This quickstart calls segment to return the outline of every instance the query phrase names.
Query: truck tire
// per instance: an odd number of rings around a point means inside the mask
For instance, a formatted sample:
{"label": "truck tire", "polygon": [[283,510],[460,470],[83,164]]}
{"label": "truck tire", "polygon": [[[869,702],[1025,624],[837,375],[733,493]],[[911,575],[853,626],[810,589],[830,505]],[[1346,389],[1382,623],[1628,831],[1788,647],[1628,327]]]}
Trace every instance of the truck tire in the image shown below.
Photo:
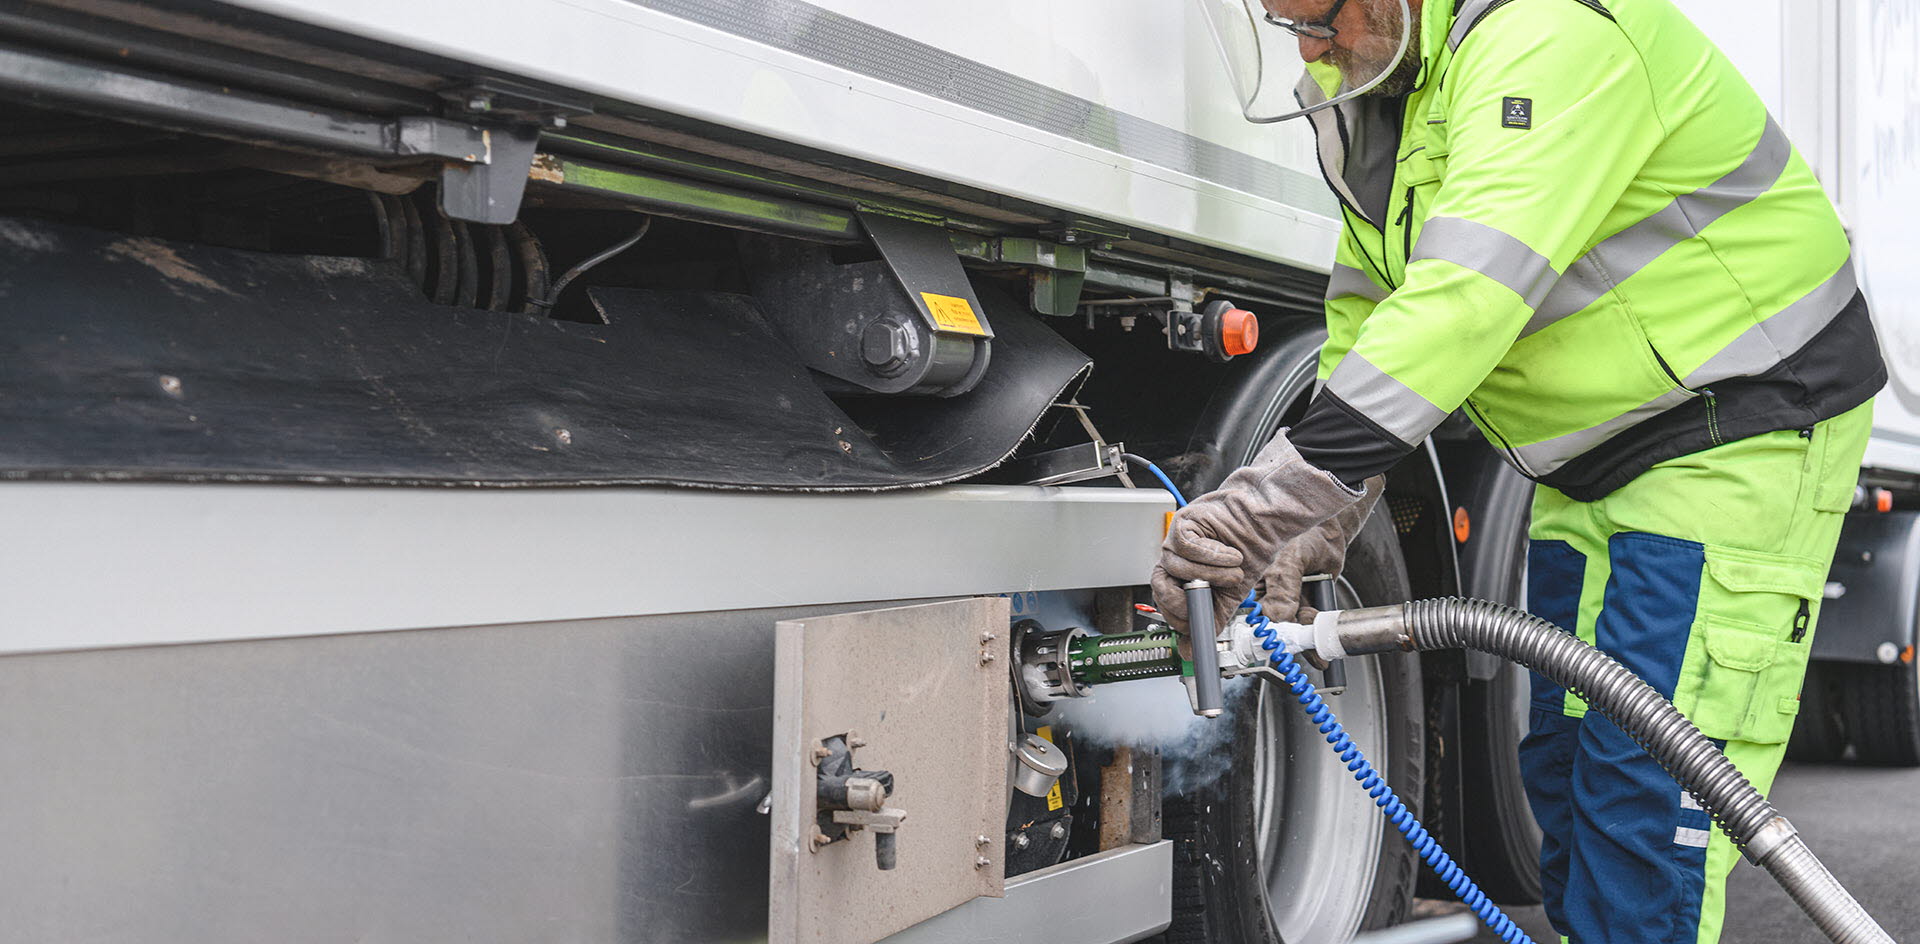
{"label": "truck tire", "polygon": [[1872,765],[1906,767],[1920,766],[1920,659],[1882,665],[1864,664],[1835,665],[1846,673],[1840,686],[1843,720],[1859,762]]}
{"label": "truck tire", "polygon": [[[1403,923],[1412,901],[1419,863],[1408,843],[1390,827],[1288,694],[1267,683],[1250,680],[1237,684],[1259,688],[1233,694],[1233,755],[1226,771],[1186,793],[1166,796],[1162,831],[1175,845],[1173,922],[1164,939],[1175,944],[1298,944],[1345,939],[1355,931]],[[1412,654],[1392,653],[1349,660],[1347,693],[1328,698],[1346,729],[1416,814],[1424,770],[1425,731],[1419,662]],[[1396,539],[1386,515],[1374,515],[1349,549],[1344,605],[1405,600],[1409,588]]]}
{"label": "truck tire", "polygon": [[1503,664],[1493,680],[1468,682],[1462,689],[1461,709],[1463,825],[1467,864],[1483,891],[1503,906],[1537,904],[1542,900],[1539,860],[1542,832],[1532,816],[1517,755],[1518,743],[1527,734],[1530,675],[1523,667]]}
{"label": "truck tire", "polygon": [[1840,759],[1849,745],[1843,703],[1837,689],[1848,666],[1817,661],[1810,664],[1800,697],[1801,704],[1786,751],[1787,760],[1805,763],[1830,763]]}
{"label": "truck tire", "polygon": [[[1232,755],[1223,774],[1164,797],[1163,834],[1175,843],[1173,921],[1163,940],[1177,944],[1294,944],[1347,939],[1355,930],[1399,924],[1410,910],[1419,863],[1410,846],[1393,831],[1292,699],[1268,683],[1250,680],[1234,693]],[[1299,417],[1310,394],[1323,332],[1316,327],[1269,341],[1256,356],[1235,361],[1233,377],[1214,394],[1176,468],[1184,487],[1204,492],[1254,455],[1278,429]],[[1349,691],[1328,700],[1359,745],[1416,814],[1424,777],[1425,727],[1419,659],[1396,653],[1349,660]],[[1404,601],[1411,590],[1390,516],[1376,512],[1351,545],[1340,592],[1345,605]]]}
{"label": "truck tire", "polygon": [[[1542,899],[1538,860],[1542,833],[1532,816],[1517,755],[1518,745],[1529,729],[1530,673],[1517,665],[1501,663],[1490,680],[1468,682],[1462,686],[1459,717],[1461,781],[1460,827],[1465,863],[1485,892],[1501,904],[1536,904]],[[1470,489],[1460,499],[1472,522],[1469,537],[1459,549],[1465,595],[1524,607],[1526,602],[1526,561],[1532,484],[1487,451],[1472,475]]]}

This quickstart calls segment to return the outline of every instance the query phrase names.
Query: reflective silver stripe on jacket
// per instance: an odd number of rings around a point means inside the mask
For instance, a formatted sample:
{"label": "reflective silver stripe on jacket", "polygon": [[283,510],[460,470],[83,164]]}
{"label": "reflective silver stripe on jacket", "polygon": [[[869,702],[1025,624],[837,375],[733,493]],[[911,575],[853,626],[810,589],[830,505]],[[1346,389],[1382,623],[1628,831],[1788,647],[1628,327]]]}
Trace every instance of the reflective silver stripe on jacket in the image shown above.
{"label": "reflective silver stripe on jacket", "polygon": [[1788,165],[1793,149],[1782,129],[1769,117],[1759,141],[1741,164],[1711,184],[1676,198],[1656,213],[1604,240],[1569,266],[1520,333],[1524,337],[1594,304],[1615,286],[1634,275],[1681,242],[1699,235],[1707,226],[1733,210],[1750,203],[1772,188]]}
{"label": "reflective silver stripe on jacket", "polygon": [[1446,418],[1447,414],[1407,386],[1378,368],[1355,351],[1348,351],[1327,380],[1326,389],[1409,446],[1417,445]]}
{"label": "reflective silver stripe on jacket", "polygon": [[1378,303],[1384,300],[1389,294],[1388,290],[1374,282],[1361,269],[1336,263],[1332,269],[1325,297],[1328,302],[1338,298],[1356,296]]}
{"label": "reflective silver stripe on jacket", "polygon": [[[1684,386],[1697,389],[1725,379],[1761,374],[1803,348],[1844,310],[1858,291],[1853,264],[1850,257],[1834,275],[1803,297],[1747,330],[1683,379]],[[1697,394],[1685,389],[1675,389],[1606,422],[1531,445],[1517,447],[1513,450],[1526,471],[1533,476],[1545,476],[1630,427],[1689,400]]]}
{"label": "reflective silver stripe on jacket", "polygon": [[1547,259],[1520,240],[1496,228],[1457,217],[1434,217],[1426,221],[1409,262],[1430,259],[1446,261],[1478,273],[1511,289],[1531,308],[1537,306],[1553,287],[1558,276]]}
{"label": "reflective silver stripe on jacket", "polygon": [[1761,374],[1803,348],[1841,312],[1859,290],[1850,256],[1832,277],[1808,294],[1750,328],[1688,375],[1682,382],[1696,389],[1724,379]]}
{"label": "reflective silver stripe on jacket", "polygon": [[1689,400],[1695,395],[1685,389],[1673,389],[1642,405],[1594,426],[1530,445],[1513,447],[1513,451],[1527,472],[1536,477],[1546,475],[1630,427]]}
{"label": "reflective silver stripe on jacket", "polygon": [[1456,18],[1448,37],[1448,48],[1455,51],[1475,24],[1498,0],[1469,0],[1460,6],[1456,13]]}

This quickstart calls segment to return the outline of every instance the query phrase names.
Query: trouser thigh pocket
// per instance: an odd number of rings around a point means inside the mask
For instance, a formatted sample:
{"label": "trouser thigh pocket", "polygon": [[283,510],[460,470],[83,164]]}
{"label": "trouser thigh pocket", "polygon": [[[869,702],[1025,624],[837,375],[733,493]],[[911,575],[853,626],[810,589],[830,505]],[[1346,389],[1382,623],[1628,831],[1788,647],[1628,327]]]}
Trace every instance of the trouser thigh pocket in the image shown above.
{"label": "trouser thigh pocket", "polygon": [[1694,625],[1695,646],[1702,650],[1696,667],[1691,652],[1688,659],[1693,677],[1684,668],[1675,704],[1710,738],[1772,744],[1787,741],[1799,708],[1798,693],[1807,663],[1807,645],[1778,639],[1773,629],[1703,615]]}
{"label": "trouser thigh pocket", "polygon": [[1699,601],[1674,701],[1704,734],[1716,739],[1775,744],[1787,741],[1799,708],[1798,696],[1808,663],[1812,627],[1825,578],[1824,567],[1801,559],[1709,546]]}

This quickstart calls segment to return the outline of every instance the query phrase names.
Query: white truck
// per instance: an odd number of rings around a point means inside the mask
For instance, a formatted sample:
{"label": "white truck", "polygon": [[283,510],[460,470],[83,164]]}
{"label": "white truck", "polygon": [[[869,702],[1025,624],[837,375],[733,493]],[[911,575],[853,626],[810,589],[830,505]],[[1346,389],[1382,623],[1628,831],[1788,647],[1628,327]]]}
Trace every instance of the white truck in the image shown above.
{"label": "white truck", "polygon": [[[1337,218],[1306,125],[1245,122],[1198,2],[1063,0],[932,5],[853,0],[8,0],[0,9],[0,589],[0,927],[25,940],[1133,941],[1324,941],[1402,922],[1421,880],[1415,860],[1290,705],[1260,689],[1209,726],[1220,770],[1087,730],[1035,700],[1019,665],[1074,630],[1129,634],[1171,501],[1121,468],[1122,449],[1154,458],[1189,489],[1214,484],[1306,405]],[[1683,3],[1749,73],[1848,215],[1892,372],[1821,630],[1799,754],[1920,763],[1920,694],[1912,658],[1920,551],[1920,332],[1904,217],[1920,202],[1920,115],[1902,73],[1920,57],[1920,18],[1893,0]],[[1538,898],[1532,826],[1512,750],[1524,727],[1525,674],[1489,659],[1431,653],[1350,660],[1337,704],[1348,730],[1482,886],[1502,902]],[[1398,470],[1334,594],[1350,604],[1443,594],[1522,600],[1528,484],[1456,421]]]}

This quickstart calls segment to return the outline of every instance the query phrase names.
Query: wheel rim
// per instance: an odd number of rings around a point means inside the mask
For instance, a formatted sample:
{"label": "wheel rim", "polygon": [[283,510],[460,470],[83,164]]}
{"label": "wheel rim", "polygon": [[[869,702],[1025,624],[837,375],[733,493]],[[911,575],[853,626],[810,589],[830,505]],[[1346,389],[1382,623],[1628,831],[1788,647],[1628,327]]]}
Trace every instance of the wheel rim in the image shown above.
{"label": "wheel rim", "polygon": [[[1276,686],[1262,684],[1256,705],[1252,766],[1256,850],[1273,926],[1283,941],[1300,942],[1346,939],[1358,930],[1371,894],[1385,823],[1367,793],[1361,790],[1289,692]],[[1348,690],[1328,700],[1338,719],[1377,768],[1390,778],[1384,685],[1373,658],[1347,659]],[[1342,605],[1357,603],[1343,580]],[[1319,673],[1309,669],[1309,677],[1319,684]]]}

